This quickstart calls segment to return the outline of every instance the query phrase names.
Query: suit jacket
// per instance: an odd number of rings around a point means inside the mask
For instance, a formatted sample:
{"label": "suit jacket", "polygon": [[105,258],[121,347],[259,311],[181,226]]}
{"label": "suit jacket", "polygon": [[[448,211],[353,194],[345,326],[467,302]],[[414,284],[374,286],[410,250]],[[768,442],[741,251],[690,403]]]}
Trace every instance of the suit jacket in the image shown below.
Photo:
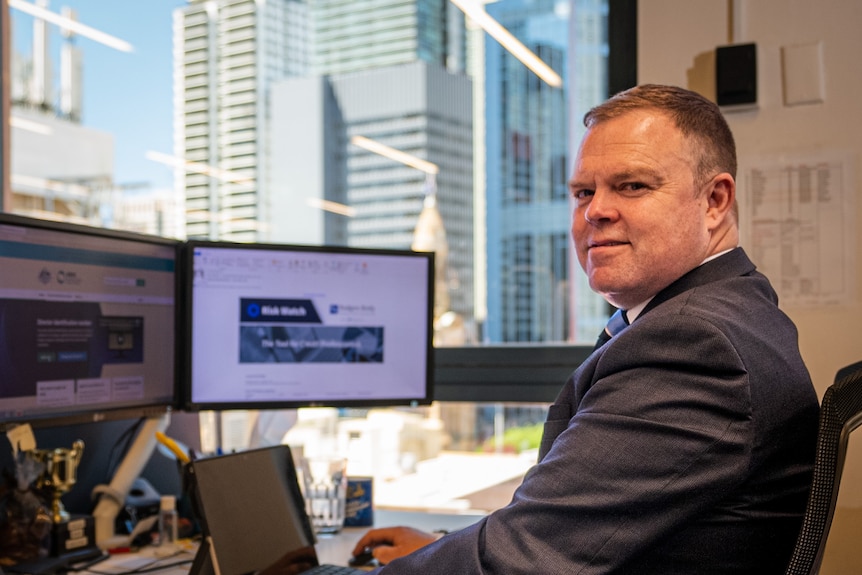
{"label": "suit jacket", "polygon": [[817,434],[818,400],[799,352],[795,325],[777,308],[777,295],[741,249],[737,249],[694,269],[658,294],[633,323],[596,351],[572,374],[549,413],[538,464],[528,472],[510,504],[469,527],[383,567],[382,574],[499,575],[647,573],[674,574],[783,573],[799,530],[809,488]]}

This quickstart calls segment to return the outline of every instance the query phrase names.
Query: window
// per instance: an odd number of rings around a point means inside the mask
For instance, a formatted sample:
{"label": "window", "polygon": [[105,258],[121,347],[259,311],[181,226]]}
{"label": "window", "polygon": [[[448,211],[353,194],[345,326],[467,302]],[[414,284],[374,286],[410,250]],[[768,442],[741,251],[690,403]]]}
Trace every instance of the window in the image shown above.
{"label": "window", "polygon": [[[311,436],[323,430],[362,453],[383,453],[370,439],[386,424],[398,430],[399,450],[386,456],[384,484],[434,466],[427,462],[455,452],[515,462],[498,479],[508,486],[530,465],[545,407],[580,360],[606,317],[606,305],[591,295],[568,254],[569,207],[565,184],[572,145],[579,137],[578,120],[587,108],[633,82],[634,0],[500,0],[486,5],[487,11],[548,63],[564,82],[554,88],[537,77],[447,1],[419,0],[407,11],[402,2],[316,0],[215,0],[207,2],[164,0],[119,6],[106,0],[63,0],[73,19],[118,38],[111,46],[76,32],[64,35],[60,27],[15,7],[0,16],[13,34],[3,34],[8,78],[3,151],[4,211],[174,237],[408,248],[426,196],[434,194],[445,232],[445,307],[438,318],[437,383],[439,401],[427,408],[301,413],[288,434]],[[261,424],[257,413],[227,413],[202,416],[207,444],[210,421],[220,420],[222,448],[245,444]],[[438,165],[436,178],[351,144],[358,134]],[[506,496],[488,497],[488,486],[477,486],[475,497],[463,492],[445,505],[491,508],[507,502]],[[368,17],[367,35],[344,25],[346,11]],[[310,200],[334,202],[354,210],[350,217],[310,206]],[[374,469],[367,459],[354,464],[361,470]]]}

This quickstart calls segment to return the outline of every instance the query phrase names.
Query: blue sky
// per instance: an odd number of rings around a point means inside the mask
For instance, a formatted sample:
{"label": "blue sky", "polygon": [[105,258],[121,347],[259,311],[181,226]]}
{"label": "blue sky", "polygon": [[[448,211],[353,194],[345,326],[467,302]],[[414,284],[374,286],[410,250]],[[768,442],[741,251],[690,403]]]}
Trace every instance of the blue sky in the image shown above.
{"label": "blue sky", "polygon": [[[79,36],[76,41],[82,52],[83,68],[83,125],[114,134],[115,140],[115,181],[120,185],[146,182],[158,189],[172,187],[172,169],[144,157],[149,149],[172,155],[172,88],[172,11],[188,3],[184,0],[50,0],[48,10],[59,13],[64,5],[76,11],[78,21],[130,43],[135,48],[132,53],[122,52]],[[32,54],[30,43],[33,17],[11,8],[15,51],[28,55]],[[57,27],[50,26],[50,54],[54,68],[58,70],[61,38]]]}

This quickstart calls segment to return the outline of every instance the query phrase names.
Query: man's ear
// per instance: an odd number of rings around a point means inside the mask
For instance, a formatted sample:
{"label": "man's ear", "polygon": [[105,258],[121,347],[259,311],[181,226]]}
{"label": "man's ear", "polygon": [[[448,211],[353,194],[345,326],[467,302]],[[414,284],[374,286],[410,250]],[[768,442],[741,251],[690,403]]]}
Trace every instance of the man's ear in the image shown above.
{"label": "man's ear", "polygon": [[738,212],[735,193],[735,180],[729,173],[724,172],[715,176],[710,182],[710,187],[707,191],[707,220],[709,229],[714,229],[723,222],[724,222],[730,213],[735,221],[737,220]]}

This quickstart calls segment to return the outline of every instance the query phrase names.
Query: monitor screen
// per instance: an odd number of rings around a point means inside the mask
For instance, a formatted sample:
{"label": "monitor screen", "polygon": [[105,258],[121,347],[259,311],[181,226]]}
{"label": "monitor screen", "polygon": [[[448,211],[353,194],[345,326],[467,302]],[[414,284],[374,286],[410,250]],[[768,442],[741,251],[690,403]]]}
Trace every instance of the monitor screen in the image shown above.
{"label": "monitor screen", "polygon": [[191,241],[186,243],[187,271],[188,355],[185,406],[190,409],[266,409],[309,406],[360,406],[425,404],[431,401],[432,373],[433,254],[408,251]]}
{"label": "monitor screen", "polygon": [[36,426],[57,425],[122,417],[135,417],[163,412],[177,403],[175,331],[176,272],[179,242],[168,239],[0,214],[0,417],[0,427],[11,422],[28,422]]}

